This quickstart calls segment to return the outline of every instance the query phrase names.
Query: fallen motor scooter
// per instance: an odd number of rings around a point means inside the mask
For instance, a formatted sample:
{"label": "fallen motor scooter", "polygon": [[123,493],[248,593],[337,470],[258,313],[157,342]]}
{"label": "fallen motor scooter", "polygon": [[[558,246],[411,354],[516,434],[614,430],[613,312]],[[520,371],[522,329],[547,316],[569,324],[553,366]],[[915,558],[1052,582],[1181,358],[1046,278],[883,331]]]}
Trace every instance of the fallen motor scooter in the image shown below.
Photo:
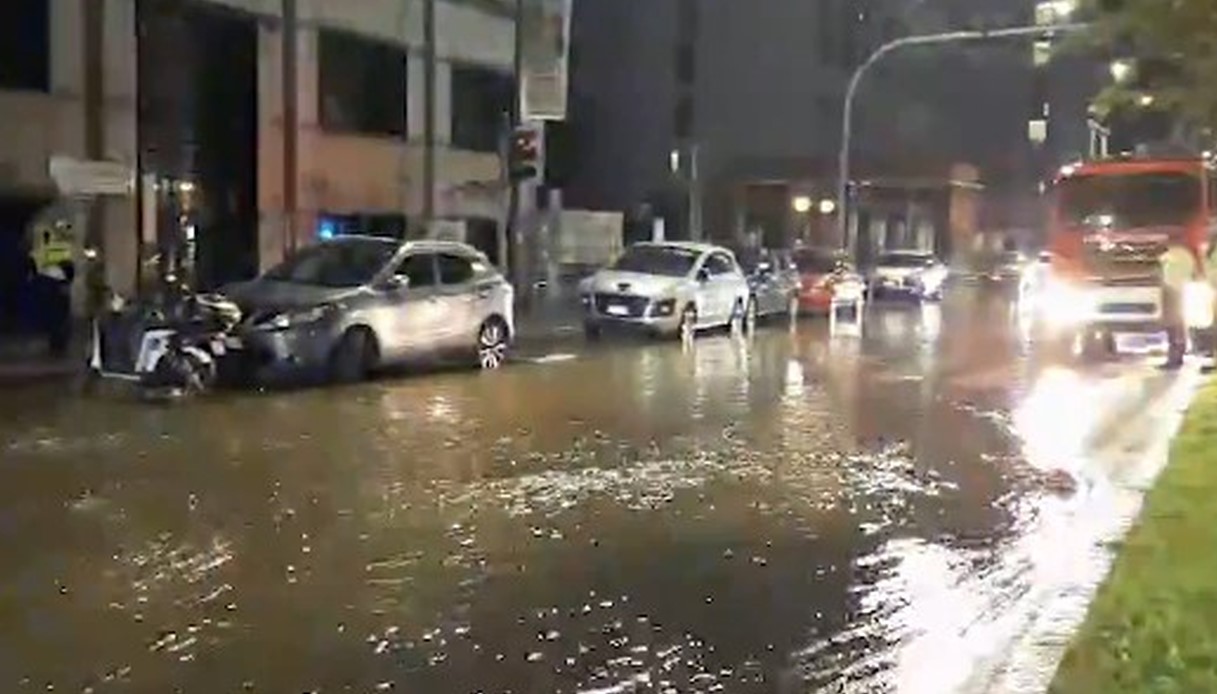
{"label": "fallen motor scooter", "polygon": [[176,398],[204,393],[215,387],[220,371],[220,362],[227,353],[226,342],[242,316],[236,305],[218,295],[187,295],[176,299],[125,306],[119,301],[113,302],[108,313],[94,321],[88,367],[90,381],[106,379],[135,383],[143,396],[153,398]]}

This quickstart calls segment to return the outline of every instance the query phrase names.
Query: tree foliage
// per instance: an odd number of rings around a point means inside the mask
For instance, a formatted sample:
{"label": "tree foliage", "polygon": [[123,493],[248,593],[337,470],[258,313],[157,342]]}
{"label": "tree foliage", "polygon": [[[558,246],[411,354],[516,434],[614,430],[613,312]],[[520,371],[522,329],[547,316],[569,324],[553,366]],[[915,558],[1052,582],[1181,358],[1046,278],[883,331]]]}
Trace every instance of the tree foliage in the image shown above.
{"label": "tree foliage", "polygon": [[1097,19],[1091,38],[1113,58],[1132,58],[1135,66],[1131,80],[1114,86],[1100,97],[1100,104],[1111,110],[1125,105],[1145,107],[1152,100],[1152,107],[1166,110],[1188,126],[1212,133],[1217,131],[1217,0],[1090,0],[1090,10]]}

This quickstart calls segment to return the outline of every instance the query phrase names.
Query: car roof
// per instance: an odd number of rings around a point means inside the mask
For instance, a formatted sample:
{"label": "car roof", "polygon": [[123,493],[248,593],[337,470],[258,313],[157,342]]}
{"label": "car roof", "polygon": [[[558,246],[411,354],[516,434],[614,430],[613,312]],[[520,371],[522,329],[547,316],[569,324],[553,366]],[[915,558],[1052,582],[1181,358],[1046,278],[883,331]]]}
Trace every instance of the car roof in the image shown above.
{"label": "car roof", "polygon": [[719,245],[704,242],[682,241],[662,241],[660,242],[648,241],[633,244],[636,246],[666,248],[671,248],[695,253],[702,254],[714,251],[723,251],[731,253],[730,249]]}
{"label": "car roof", "polygon": [[434,252],[451,252],[469,255],[480,255],[480,251],[468,244],[456,241],[427,239],[413,239],[405,240],[389,237],[355,234],[346,234],[320,242],[324,244],[359,243],[378,243],[400,247],[413,251]]}
{"label": "car roof", "polygon": [[923,258],[928,257],[933,257],[934,253],[930,251],[907,249],[900,249],[896,250],[891,250],[880,252],[880,257],[898,257],[902,256]]}

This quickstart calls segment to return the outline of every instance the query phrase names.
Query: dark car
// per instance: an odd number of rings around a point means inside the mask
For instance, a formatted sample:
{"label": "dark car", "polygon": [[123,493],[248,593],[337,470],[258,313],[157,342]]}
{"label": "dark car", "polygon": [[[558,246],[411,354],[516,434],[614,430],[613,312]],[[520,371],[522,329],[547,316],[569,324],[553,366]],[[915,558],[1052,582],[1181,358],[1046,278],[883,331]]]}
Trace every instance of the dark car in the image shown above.
{"label": "dark car", "polygon": [[759,248],[735,248],[734,252],[747,278],[752,296],[757,308],[757,315],[761,317],[783,315],[793,318],[797,315],[798,303],[799,275],[790,251],[777,249]]}

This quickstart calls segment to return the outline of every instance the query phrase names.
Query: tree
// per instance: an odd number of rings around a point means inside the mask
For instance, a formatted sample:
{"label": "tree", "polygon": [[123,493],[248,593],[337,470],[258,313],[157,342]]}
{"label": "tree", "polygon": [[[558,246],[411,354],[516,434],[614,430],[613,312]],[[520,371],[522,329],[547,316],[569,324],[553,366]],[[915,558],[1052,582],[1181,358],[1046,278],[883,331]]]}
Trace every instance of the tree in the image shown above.
{"label": "tree", "polygon": [[1133,68],[1128,78],[1108,88],[1098,101],[1099,110],[1108,112],[1125,109],[1157,109],[1171,114],[1182,126],[1205,133],[1210,140],[1217,127],[1217,3],[1213,0],[1089,0],[1090,8],[1097,20],[1089,38],[1108,54],[1116,58],[1130,58]]}

